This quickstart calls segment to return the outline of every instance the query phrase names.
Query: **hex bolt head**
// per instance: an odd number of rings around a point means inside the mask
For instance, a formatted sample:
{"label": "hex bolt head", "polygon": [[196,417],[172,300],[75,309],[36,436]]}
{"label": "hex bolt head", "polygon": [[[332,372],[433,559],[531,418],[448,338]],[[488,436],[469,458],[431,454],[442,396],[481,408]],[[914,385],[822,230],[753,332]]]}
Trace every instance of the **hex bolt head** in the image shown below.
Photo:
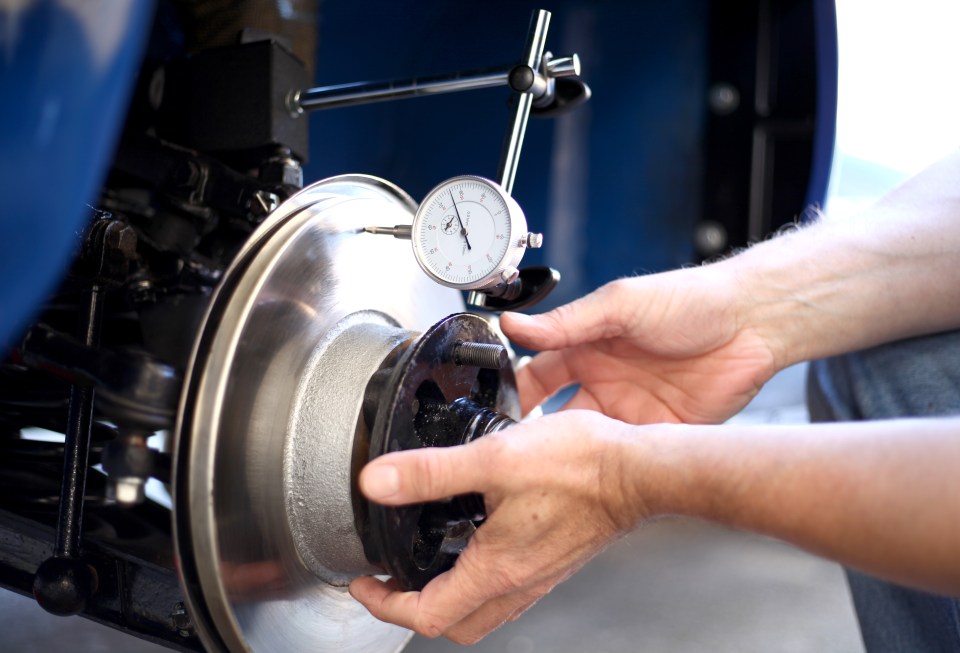
{"label": "hex bolt head", "polygon": [[182,602],[177,602],[170,616],[172,622],[178,633],[182,637],[189,637],[194,633],[194,628],[191,621],[190,616]]}
{"label": "hex bolt head", "polygon": [[259,190],[254,193],[250,203],[250,213],[260,221],[279,206],[279,198],[276,194],[263,190]]}
{"label": "hex bolt head", "polygon": [[478,343],[458,341],[453,347],[453,359],[455,364],[459,366],[469,366],[487,369],[503,369],[509,365],[509,356],[505,347],[497,344]]}
{"label": "hex bolt head", "polygon": [[136,255],[137,239],[137,235],[135,230],[131,227],[119,221],[113,221],[106,229],[106,237],[105,241],[108,248],[117,252],[125,259],[131,258]]}

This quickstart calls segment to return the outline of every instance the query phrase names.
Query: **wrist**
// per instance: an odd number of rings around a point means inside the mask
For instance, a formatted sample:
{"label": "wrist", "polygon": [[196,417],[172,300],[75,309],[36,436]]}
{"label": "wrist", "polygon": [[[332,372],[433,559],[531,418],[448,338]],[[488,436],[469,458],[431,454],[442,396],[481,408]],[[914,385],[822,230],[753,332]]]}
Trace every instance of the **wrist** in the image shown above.
{"label": "wrist", "polygon": [[824,330],[851,302],[839,280],[848,279],[850,271],[841,269],[844,259],[827,252],[831,245],[821,247],[812,233],[820,227],[812,225],[756,245],[748,250],[721,263],[728,278],[736,290],[734,305],[740,331],[749,331],[760,339],[770,351],[776,372],[803,361],[835,353],[822,348],[837,341],[837,332]]}
{"label": "wrist", "polygon": [[764,242],[716,265],[731,277],[737,288],[735,304],[741,328],[755,332],[770,348],[778,368],[896,340],[956,328],[960,323],[955,280],[957,276],[956,252],[960,244],[960,230],[954,229],[960,198],[945,201],[935,194],[931,205],[916,202],[916,189],[908,184],[861,215],[837,220],[828,218]]}
{"label": "wrist", "polygon": [[627,425],[628,432],[615,453],[618,463],[624,470],[624,495],[629,504],[637,507],[638,521],[665,515],[699,516],[702,511],[697,505],[697,494],[693,486],[698,481],[697,473],[691,466],[693,452],[690,447],[700,427],[681,424],[655,424],[637,426]]}
{"label": "wrist", "polygon": [[632,427],[629,450],[623,453],[624,465],[633,468],[630,500],[645,511],[645,518],[671,515],[702,519],[737,526],[738,494],[749,484],[741,469],[746,454],[737,443],[737,436],[722,425],[695,425],[670,423]]}

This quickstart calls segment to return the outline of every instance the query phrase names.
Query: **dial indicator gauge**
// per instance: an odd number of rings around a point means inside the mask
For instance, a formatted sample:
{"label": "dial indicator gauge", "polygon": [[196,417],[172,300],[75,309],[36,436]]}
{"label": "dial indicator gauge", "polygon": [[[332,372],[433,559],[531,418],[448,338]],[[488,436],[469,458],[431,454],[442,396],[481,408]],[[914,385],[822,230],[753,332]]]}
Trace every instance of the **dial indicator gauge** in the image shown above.
{"label": "dial indicator gauge", "polygon": [[525,247],[526,219],[516,201],[495,182],[477,176],[460,176],[445,181],[430,191],[421,203],[413,222],[411,237],[414,254],[421,268],[438,283],[458,289],[486,289],[506,282],[514,276]]}

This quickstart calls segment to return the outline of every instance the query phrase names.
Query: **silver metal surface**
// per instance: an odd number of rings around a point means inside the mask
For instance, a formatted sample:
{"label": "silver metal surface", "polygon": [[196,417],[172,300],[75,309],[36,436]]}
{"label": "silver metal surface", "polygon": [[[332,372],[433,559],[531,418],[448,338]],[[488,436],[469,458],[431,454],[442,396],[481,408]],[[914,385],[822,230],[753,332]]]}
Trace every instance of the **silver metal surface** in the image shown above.
{"label": "silver metal surface", "polygon": [[325,109],[416,97],[480,89],[507,85],[509,73],[513,66],[430,77],[396,80],[351,83],[306,89],[292,93],[287,100],[288,109],[295,115],[308,110]]}
{"label": "silver metal surface", "polygon": [[[501,157],[497,174],[497,180],[507,193],[511,194],[526,128],[534,97],[532,93],[521,93],[514,104],[510,122],[501,152]],[[521,64],[528,66],[534,71],[540,71],[551,14],[545,10],[539,10],[533,19]]]}
{"label": "silver metal surface", "polygon": [[251,208],[258,217],[265,216],[276,209],[279,203],[279,198],[276,194],[262,190],[258,190],[253,195],[253,203]]}
{"label": "silver metal surface", "polygon": [[534,249],[542,247],[543,243],[543,237],[542,233],[528,232],[523,240],[525,247],[529,248]]}
{"label": "silver metal surface", "polygon": [[580,61],[577,54],[554,58],[551,52],[544,52],[541,61],[542,72],[536,76],[538,81],[542,80],[544,84],[543,88],[534,94],[532,106],[538,109],[548,109],[556,100],[556,79],[561,78],[578,76],[580,72]]}
{"label": "silver metal surface", "polygon": [[496,177],[510,191],[531,105],[543,109],[554,102],[555,79],[580,75],[580,61],[577,54],[556,57],[544,52],[550,13],[542,9],[534,14],[522,61],[518,64],[493,68],[418,78],[349,83],[291,91],[286,98],[286,108],[294,118],[307,111],[333,108],[502,86],[508,86],[522,93],[511,118],[511,125],[502,150],[501,170]]}
{"label": "silver metal surface", "polygon": [[107,486],[107,498],[113,500],[119,505],[126,507],[132,507],[143,503],[145,496],[145,479],[133,476],[115,477],[111,477]]}
{"label": "silver metal surface", "polygon": [[363,228],[365,232],[377,235],[391,235],[396,238],[400,239],[409,240],[412,238],[412,225],[395,225],[394,227],[376,226],[371,226]]}
{"label": "silver metal surface", "polygon": [[514,267],[507,267],[502,270],[500,274],[500,278],[503,283],[512,283],[518,278],[519,274],[519,270]]}
{"label": "silver metal surface", "polygon": [[467,342],[459,342],[454,345],[453,356],[456,365],[477,367],[487,369],[505,369],[509,364],[509,355],[505,346],[498,344]]}
{"label": "silver metal surface", "polygon": [[297,550],[307,567],[319,578],[334,585],[346,585],[355,575],[383,573],[367,562],[361,540],[356,530],[352,500],[351,475],[354,450],[370,439],[361,412],[367,385],[384,360],[396,347],[418,334],[402,329],[385,315],[370,311],[363,311],[346,316],[329,330],[319,343],[305,366],[293,401],[294,409],[284,454],[283,471],[284,494],[288,521]]}
{"label": "silver metal surface", "polygon": [[[410,222],[415,203],[390,183],[365,176],[343,176],[314,184],[292,197],[268,217],[242,249],[214,295],[186,376],[176,432],[174,488],[176,545],[188,609],[207,648],[237,651],[299,651],[390,652],[402,649],[410,633],[375,620],[342,589],[322,580],[328,566],[347,566],[337,581],[360,571],[356,536],[347,525],[350,470],[343,463],[349,459],[357,432],[359,377],[382,356],[395,329],[422,331],[446,315],[463,310],[460,294],[434,284],[419,270],[406,245],[362,234],[363,227],[375,221]],[[360,352],[366,339],[375,350]]]}
{"label": "silver metal surface", "polygon": [[553,78],[558,78],[574,76],[579,76],[581,68],[579,56],[575,54],[567,56],[552,58],[546,61],[544,67],[548,77]]}
{"label": "silver metal surface", "polygon": [[486,306],[486,302],[489,296],[485,293],[481,291],[474,291],[476,290],[467,292],[467,298],[466,300],[468,305],[478,308],[483,308]]}

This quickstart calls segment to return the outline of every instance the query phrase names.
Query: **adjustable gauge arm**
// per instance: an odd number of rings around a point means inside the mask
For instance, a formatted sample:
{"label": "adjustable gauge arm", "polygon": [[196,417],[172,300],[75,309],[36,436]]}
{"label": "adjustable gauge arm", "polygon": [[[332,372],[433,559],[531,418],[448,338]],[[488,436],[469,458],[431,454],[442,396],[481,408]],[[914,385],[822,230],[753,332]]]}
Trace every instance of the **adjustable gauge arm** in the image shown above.
{"label": "adjustable gauge arm", "polygon": [[[534,115],[552,116],[572,108],[589,99],[591,90],[580,78],[580,63],[577,54],[554,57],[544,51],[542,41],[533,61],[528,57],[518,64],[418,78],[351,83],[289,91],[286,100],[286,108],[294,117],[310,111],[366,104],[417,97],[506,86],[517,92],[530,94],[533,98],[532,111]],[[541,10],[534,14],[530,35],[541,34],[545,38],[550,12]]]}
{"label": "adjustable gauge arm", "polygon": [[[545,48],[551,13],[540,9],[533,14],[521,62],[505,69],[461,73],[445,78],[416,79],[398,82],[384,82],[303,90],[290,95],[288,102],[291,112],[298,113],[307,110],[495,86],[507,84],[516,94],[511,110],[510,121],[502,145],[495,186],[507,197],[511,195],[528,120],[531,114],[553,115],[572,108],[589,99],[591,90],[579,79],[580,68],[578,55],[554,58]],[[472,288],[468,298],[469,305],[493,311],[518,310],[531,306],[546,297],[559,282],[559,272],[548,267],[535,267],[518,270],[519,256],[510,261],[503,261],[495,271],[500,277],[492,286],[489,275],[481,279]],[[412,240],[411,226],[400,225],[393,227],[369,227],[363,230],[369,233],[392,235],[397,238]],[[468,252],[475,253],[452,190],[450,195],[459,231]],[[520,248],[536,248],[542,245],[542,234],[528,233],[520,239]],[[441,283],[463,289],[465,285],[431,275]],[[453,235],[446,227],[454,225],[445,223],[443,232]],[[480,254],[485,250],[481,242]],[[445,269],[450,272],[451,262]]]}
{"label": "adjustable gauge arm", "polygon": [[526,127],[538,87],[538,82],[548,85],[544,78],[535,73],[540,70],[544,55],[545,43],[551,15],[549,11],[541,10],[534,15],[526,43],[522,62],[511,71],[511,87],[520,92],[513,105],[510,124],[503,143],[497,177],[499,183],[507,193],[511,195]]}

